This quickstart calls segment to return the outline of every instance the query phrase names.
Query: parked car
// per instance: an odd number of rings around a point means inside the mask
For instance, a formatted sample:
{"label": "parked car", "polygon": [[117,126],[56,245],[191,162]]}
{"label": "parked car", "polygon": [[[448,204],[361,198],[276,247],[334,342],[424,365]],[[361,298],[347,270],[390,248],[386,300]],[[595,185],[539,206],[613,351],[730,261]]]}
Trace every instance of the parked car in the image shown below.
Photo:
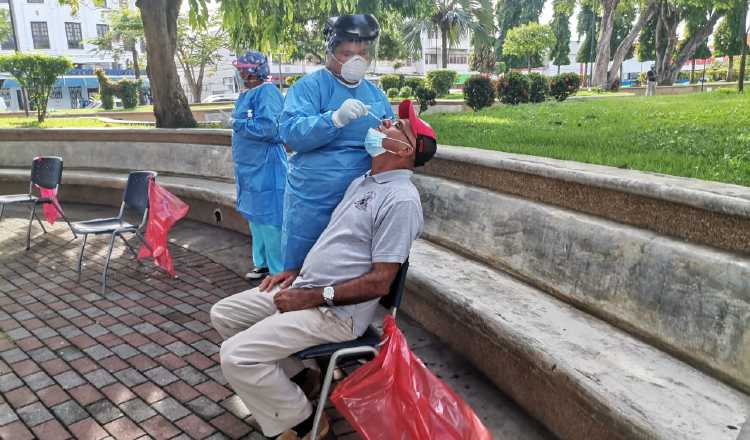
{"label": "parked car", "polygon": [[239,96],[239,93],[228,93],[222,94],[211,95],[205,98],[200,102],[204,103],[214,103],[229,102],[233,102],[237,100]]}

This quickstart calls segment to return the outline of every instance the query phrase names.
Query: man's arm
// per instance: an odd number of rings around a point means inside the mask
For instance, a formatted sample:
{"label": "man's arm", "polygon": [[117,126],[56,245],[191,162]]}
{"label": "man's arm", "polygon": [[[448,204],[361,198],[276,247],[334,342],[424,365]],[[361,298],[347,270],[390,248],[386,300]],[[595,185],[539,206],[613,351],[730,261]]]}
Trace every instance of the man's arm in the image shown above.
{"label": "man's arm", "polygon": [[[374,263],[371,271],[364,275],[335,286],[335,297],[334,301],[335,305],[345,305],[361,303],[387,295],[401,265],[397,263]],[[302,310],[325,305],[323,298],[323,288],[296,288],[283,290],[275,294],[274,301],[278,311],[285,312]]]}

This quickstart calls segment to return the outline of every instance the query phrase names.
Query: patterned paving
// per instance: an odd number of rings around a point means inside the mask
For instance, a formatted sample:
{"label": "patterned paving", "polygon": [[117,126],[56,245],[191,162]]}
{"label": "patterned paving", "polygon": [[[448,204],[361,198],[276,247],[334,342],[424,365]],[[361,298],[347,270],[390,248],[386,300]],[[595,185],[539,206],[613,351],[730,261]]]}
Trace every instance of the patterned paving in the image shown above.
{"label": "patterned paving", "polygon": [[[81,279],[74,270],[80,244],[60,222],[41,235],[37,224],[31,250],[25,251],[26,220],[5,217],[0,224],[0,439],[19,440],[35,438],[61,440],[68,438],[93,439],[183,439],[264,438],[248,424],[249,413],[223,379],[218,362],[220,337],[209,325],[209,309],[217,300],[251,286],[234,273],[203,255],[172,245],[178,277],[172,280],[149,263],[139,267],[121,243],[116,245],[111,264],[108,291],[101,295],[100,280],[108,239],[89,237]],[[333,414],[335,432],[338,439],[358,439],[346,422]]]}

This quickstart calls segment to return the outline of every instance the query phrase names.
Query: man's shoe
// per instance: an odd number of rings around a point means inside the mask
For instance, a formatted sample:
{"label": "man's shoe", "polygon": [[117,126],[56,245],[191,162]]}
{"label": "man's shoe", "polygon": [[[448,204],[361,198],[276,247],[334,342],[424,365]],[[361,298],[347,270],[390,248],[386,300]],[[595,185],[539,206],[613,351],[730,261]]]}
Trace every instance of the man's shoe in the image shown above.
{"label": "man's shoe", "polygon": [[245,277],[246,280],[255,280],[263,278],[269,274],[269,269],[267,268],[260,268],[256,267],[246,274]]}

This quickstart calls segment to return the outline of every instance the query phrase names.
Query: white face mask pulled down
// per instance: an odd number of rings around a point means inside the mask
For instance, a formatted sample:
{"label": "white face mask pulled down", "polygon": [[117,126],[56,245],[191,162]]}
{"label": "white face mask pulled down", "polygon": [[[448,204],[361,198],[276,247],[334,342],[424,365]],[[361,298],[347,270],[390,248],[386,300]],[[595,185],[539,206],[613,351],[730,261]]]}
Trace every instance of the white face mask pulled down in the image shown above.
{"label": "white face mask pulled down", "polygon": [[342,64],[334,55],[333,57],[341,66],[341,76],[345,81],[358,84],[365,76],[366,72],[369,67],[369,62],[363,57],[359,55],[355,55]]}

